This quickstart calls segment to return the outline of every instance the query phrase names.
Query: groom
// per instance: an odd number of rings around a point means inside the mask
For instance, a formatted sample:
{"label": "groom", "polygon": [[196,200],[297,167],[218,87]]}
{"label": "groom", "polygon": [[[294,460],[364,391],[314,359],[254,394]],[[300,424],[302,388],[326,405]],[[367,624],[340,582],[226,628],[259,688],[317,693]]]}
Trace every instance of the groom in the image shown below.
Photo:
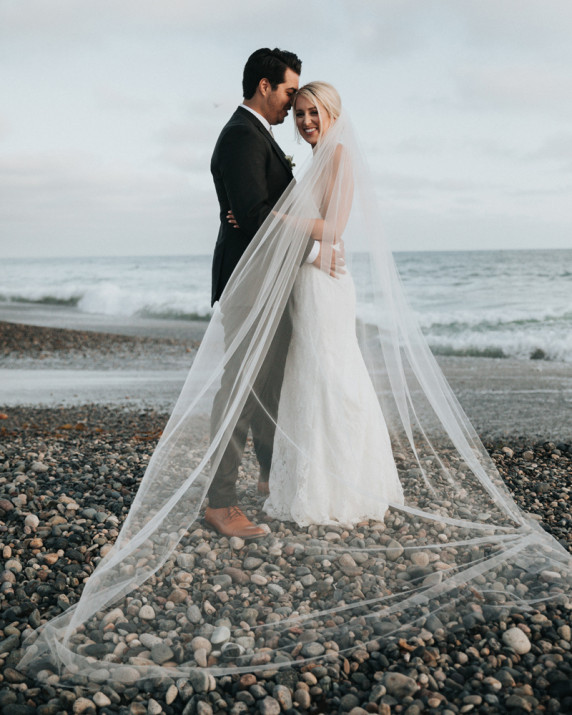
{"label": "groom", "polygon": [[[277,49],[262,48],[256,51],[248,59],[243,72],[243,101],[222,130],[212,155],[211,168],[220,207],[220,226],[213,259],[212,274],[212,304],[219,299],[233,271],[250,242],[292,179],[291,166],[272,135],[272,126],[282,123],[290,110],[299,82],[301,62],[295,54]],[[262,537],[266,532],[251,522],[237,506],[236,481],[249,427],[252,431],[255,450],[260,466],[259,494],[267,494],[276,416],[291,328],[285,313],[283,329],[277,331],[282,343],[271,345],[256,382],[254,391],[260,398],[260,402],[253,393],[249,396],[215,474],[208,493],[209,502],[204,520],[223,535],[252,539]],[[310,242],[306,254],[306,260],[312,262],[316,259],[320,246]],[[231,384],[234,377],[225,373],[221,381]],[[227,216],[231,210],[236,220],[236,226],[229,222]],[[218,410],[215,397],[214,414]]]}

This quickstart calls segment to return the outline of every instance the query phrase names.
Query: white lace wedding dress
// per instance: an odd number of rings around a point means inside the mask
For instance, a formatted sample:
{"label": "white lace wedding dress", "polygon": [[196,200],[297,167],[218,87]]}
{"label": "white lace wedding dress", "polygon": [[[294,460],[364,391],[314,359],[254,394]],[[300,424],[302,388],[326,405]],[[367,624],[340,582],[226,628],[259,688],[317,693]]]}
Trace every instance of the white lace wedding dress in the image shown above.
{"label": "white lace wedding dress", "polygon": [[403,492],[394,461],[387,427],[357,341],[355,321],[355,292],[353,280],[348,272],[337,280],[311,265],[304,265],[299,270],[289,302],[293,330],[287,358],[279,406],[270,479],[270,494],[263,508],[271,517],[298,522],[301,527],[313,524],[337,524],[352,525],[367,519],[382,520],[389,503],[403,504]]}

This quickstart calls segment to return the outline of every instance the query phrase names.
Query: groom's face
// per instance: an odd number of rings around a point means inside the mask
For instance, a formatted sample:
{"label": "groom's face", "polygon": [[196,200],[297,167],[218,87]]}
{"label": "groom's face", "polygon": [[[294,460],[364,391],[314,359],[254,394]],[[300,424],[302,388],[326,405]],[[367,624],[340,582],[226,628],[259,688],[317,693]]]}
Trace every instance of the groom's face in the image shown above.
{"label": "groom's face", "polygon": [[281,124],[286,117],[292,105],[292,101],[299,85],[299,76],[288,67],[285,72],[284,81],[277,86],[274,90],[270,89],[269,93],[266,96],[265,116],[271,125]]}

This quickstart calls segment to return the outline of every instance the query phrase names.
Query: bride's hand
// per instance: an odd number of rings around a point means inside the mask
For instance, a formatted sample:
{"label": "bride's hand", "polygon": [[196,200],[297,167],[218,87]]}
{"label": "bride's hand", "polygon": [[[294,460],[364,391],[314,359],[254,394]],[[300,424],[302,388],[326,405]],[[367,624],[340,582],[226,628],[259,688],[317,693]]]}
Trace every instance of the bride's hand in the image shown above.
{"label": "bride's hand", "polygon": [[[330,276],[337,278],[346,273],[344,266],[345,266],[345,251],[343,239],[341,239],[332,247],[330,263]],[[322,248],[320,245],[320,250],[316,258],[312,264],[322,270]]]}
{"label": "bride's hand", "polygon": [[345,248],[344,241],[340,239],[333,245],[330,275],[337,277],[346,273],[345,266],[346,263],[345,258]]}
{"label": "bride's hand", "polygon": [[233,213],[232,210],[228,210],[226,218],[227,218],[227,222],[231,224],[234,228],[238,230],[239,226]]}

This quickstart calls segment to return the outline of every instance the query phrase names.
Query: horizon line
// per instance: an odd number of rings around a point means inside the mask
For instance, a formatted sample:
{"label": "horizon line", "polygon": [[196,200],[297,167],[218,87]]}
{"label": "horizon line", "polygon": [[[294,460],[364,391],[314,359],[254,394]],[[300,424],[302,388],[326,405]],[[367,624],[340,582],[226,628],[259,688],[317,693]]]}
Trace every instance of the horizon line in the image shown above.
{"label": "horizon line", "polygon": [[[108,258],[112,259],[157,258],[180,258],[184,257],[193,258],[212,258],[212,253],[170,253],[164,254],[147,253],[143,254],[111,254],[89,255],[72,255],[68,254],[64,255],[32,255],[2,256],[2,260],[19,260],[66,259],[103,259]],[[459,253],[510,252],[541,251],[572,251],[572,247],[547,247],[507,248],[474,248],[470,249],[466,248],[460,249],[453,248],[447,249],[419,249],[397,250],[390,251],[394,254],[427,253]],[[355,254],[364,253],[366,251],[356,251]]]}

